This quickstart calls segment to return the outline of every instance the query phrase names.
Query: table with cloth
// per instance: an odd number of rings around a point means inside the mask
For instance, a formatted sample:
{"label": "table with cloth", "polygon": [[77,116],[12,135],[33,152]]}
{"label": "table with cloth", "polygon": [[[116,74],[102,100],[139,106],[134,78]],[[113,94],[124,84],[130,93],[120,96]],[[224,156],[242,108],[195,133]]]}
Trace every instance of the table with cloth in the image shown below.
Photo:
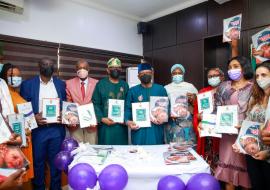
{"label": "table with cloth", "polygon": [[[111,164],[118,164],[124,167],[128,174],[128,183],[125,190],[137,190],[142,188],[148,190],[156,190],[160,178],[167,175],[174,175],[180,177],[186,184],[189,179],[192,175],[199,173],[210,173],[210,167],[194,150],[190,148],[189,150],[197,159],[187,164],[171,165],[166,165],[163,157],[163,153],[167,151],[170,145],[159,145],[137,146],[123,146],[115,145],[110,147],[112,148],[111,152],[106,159],[103,164],[99,164],[102,162],[97,162],[89,152],[95,148],[107,148],[108,146],[80,144],[80,147],[75,151],[79,152],[75,155],[73,162],[69,166],[69,170],[75,165],[79,163],[87,163],[93,166],[98,175],[102,170],[102,169]],[[134,150],[138,151],[135,153],[130,153]],[[95,189],[99,189],[97,184]]]}

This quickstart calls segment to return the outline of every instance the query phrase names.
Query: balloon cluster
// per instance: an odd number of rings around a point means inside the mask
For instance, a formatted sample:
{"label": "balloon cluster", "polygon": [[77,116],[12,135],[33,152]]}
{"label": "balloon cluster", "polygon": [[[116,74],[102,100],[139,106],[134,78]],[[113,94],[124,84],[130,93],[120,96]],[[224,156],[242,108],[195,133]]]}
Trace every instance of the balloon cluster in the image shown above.
{"label": "balloon cluster", "polygon": [[63,142],[61,146],[61,150],[56,156],[54,160],[55,167],[60,170],[65,172],[67,175],[68,171],[68,168],[69,164],[73,161],[73,157],[71,155],[71,151],[75,149],[79,146],[78,142],[74,139],[70,137],[67,137]]}
{"label": "balloon cluster", "polygon": [[127,184],[128,180],[128,175],[126,171],[122,166],[115,164],[109,165],[102,170],[98,177],[97,176],[95,171],[91,165],[84,163],[79,163],[72,167],[68,174],[68,180],[70,187],[74,189],[75,190],[85,190],[88,188],[94,188],[96,185],[97,181],[99,181],[100,189],[103,190],[123,190]]}
{"label": "balloon cluster", "polygon": [[175,176],[166,176],[160,179],[159,183],[158,184],[158,190],[220,190],[220,185],[218,181],[211,175],[206,173],[200,173],[191,177],[186,186],[184,183],[181,179]]}

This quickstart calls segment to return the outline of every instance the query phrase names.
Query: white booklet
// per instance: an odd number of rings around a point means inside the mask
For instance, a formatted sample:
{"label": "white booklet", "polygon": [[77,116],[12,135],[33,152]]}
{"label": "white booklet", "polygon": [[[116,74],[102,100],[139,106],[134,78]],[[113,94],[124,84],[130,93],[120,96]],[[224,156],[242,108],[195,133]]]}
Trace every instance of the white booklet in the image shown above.
{"label": "white booklet", "polygon": [[241,14],[234,16],[223,20],[223,42],[228,42],[233,40],[234,39],[240,39],[241,28],[242,14]]}
{"label": "white booklet", "polygon": [[63,101],[62,112],[62,123],[65,124],[71,125],[75,125],[79,124],[78,106],[78,104],[76,103],[74,103]]}
{"label": "white booklet", "polygon": [[9,115],[8,116],[8,121],[10,126],[14,132],[16,134],[20,135],[22,139],[22,146],[27,146],[26,136],[25,129],[24,123],[25,125],[24,115],[22,114],[11,114]]}
{"label": "white booklet", "polygon": [[214,114],[203,113],[202,118],[201,124],[202,128],[200,131],[200,137],[214,137],[221,138],[222,136],[222,134],[219,134],[215,132],[216,122],[216,115]]}
{"label": "white booklet", "polygon": [[228,106],[218,106],[217,109],[217,121],[215,131],[217,133],[238,134],[238,129],[235,127],[239,125],[238,118],[238,106],[236,105],[230,105]]}
{"label": "white booklet", "polygon": [[149,102],[141,102],[137,103],[132,103],[132,111],[133,121],[140,127],[151,127],[150,115],[149,110],[150,105]]}
{"label": "white booklet", "polygon": [[30,128],[28,129],[32,130],[38,127],[33,110],[31,102],[26,102],[28,103],[17,104],[18,113],[19,113],[24,115],[25,123],[25,128]]}
{"label": "white booklet", "polygon": [[58,118],[60,115],[60,99],[58,98],[43,98],[42,103],[42,117],[45,118],[47,123],[58,123]]}
{"label": "white booklet", "polygon": [[11,132],[3,117],[1,113],[0,114],[0,144],[5,143],[3,142],[9,141],[10,137],[11,137]]}
{"label": "white booklet", "polygon": [[84,128],[92,126],[97,125],[97,121],[94,109],[93,103],[88,104],[79,106],[78,107],[78,111],[80,124],[80,128]]}
{"label": "white booklet", "polygon": [[197,96],[198,108],[198,112],[201,113],[212,113],[213,111],[213,106],[214,108],[213,104],[214,100],[213,102],[213,96],[212,91],[208,91],[208,92],[198,94]]}
{"label": "white booklet", "polygon": [[260,151],[261,144],[259,136],[260,128],[260,126],[263,124],[261,123],[244,120],[241,126],[241,128],[238,137],[236,141],[236,144],[240,150],[241,153],[246,154],[253,156]]}
{"label": "white booklet", "polygon": [[124,123],[124,105],[125,101],[124,100],[114,99],[109,99],[108,102],[108,118],[112,119],[114,122],[119,123]]}
{"label": "white booklet", "polygon": [[252,36],[252,42],[255,49],[259,54],[260,55],[255,56],[257,64],[270,59],[270,26]]}
{"label": "white booklet", "polygon": [[168,122],[168,117],[169,101],[168,97],[151,96],[150,99],[150,118],[152,122],[157,122],[162,124],[163,123]]}
{"label": "white booklet", "polygon": [[171,117],[183,118],[187,118],[190,114],[188,108],[188,100],[187,96],[183,94],[174,93],[170,95],[171,113]]}

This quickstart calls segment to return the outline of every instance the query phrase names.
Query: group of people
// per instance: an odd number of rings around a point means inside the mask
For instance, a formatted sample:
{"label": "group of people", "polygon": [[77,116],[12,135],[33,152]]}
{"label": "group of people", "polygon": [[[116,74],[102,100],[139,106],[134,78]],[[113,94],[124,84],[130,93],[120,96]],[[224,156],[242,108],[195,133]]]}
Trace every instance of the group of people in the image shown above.
{"label": "group of people", "polygon": [[[44,58],[39,61],[39,76],[23,81],[18,66],[8,63],[4,64],[1,72],[0,87],[0,111],[4,118],[13,113],[17,113],[16,105],[25,102],[31,102],[37,123],[39,127],[31,131],[27,131],[28,142],[26,147],[22,147],[22,150],[31,164],[30,169],[26,171],[20,170],[0,183],[0,189],[6,189],[15,184],[19,184],[33,178],[33,185],[35,190],[45,190],[45,176],[44,171],[47,162],[50,170],[50,189],[55,190],[61,189],[61,172],[54,166],[54,159],[57,154],[66,135],[66,131],[79,142],[104,145],[128,145],[128,127],[131,131],[131,144],[136,145],[154,145],[174,142],[193,144],[199,154],[207,160],[211,167],[216,178],[225,183],[225,190],[234,190],[238,185],[246,189],[270,189],[270,181],[268,176],[270,152],[267,148],[270,143],[270,131],[262,130],[261,135],[265,148],[254,156],[240,154],[236,146],[234,145],[237,135],[224,134],[221,139],[213,138],[200,138],[201,122],[202,114],[198,112],[197,94],[212,91],[215,106],[238,105],[238,112],[239,126],[234,126],[239,129],[244,119],[264,123],[270,92],[270,60],[258,65],[254,73],[250,62],[247,58],[234,55],[228,62],[228,72],[229,80],[225,81],[225,75],[220,68],[212,68],[207,73],[208,82],[209,86],[198,91],[192,84],[184,81],[187,72],[182,64],[176,64],[171,67],[172,82],[164,87],[153,82],[154,71],[150,63],[142,63],[138,65],[138,77],[141,83],[130,88],[126,82],[120,79],[122,64],[118,58],[111,58],[107,63],[107,77],[99,81],[88,76],[91,67],[86,60],[82,59],[77,62],[76,67],[77,76],[64,82],[53,75],[55,70],[54,61],[48,58]],[[132,119],[132,103],[149,102],[151,96],[172,97],[173,94],[184,94],[187,99],[187,108],[185,117],[170,117],[168,122],[164,123],[155,120],[151,121],[151,127],[140,128]],[[42,116],[42,98],[59,98],[61,106],[63,101],[73,102],[82,105],[93,103],[98,124],[97,126],[91,126],[82,129],[79,125],[69,125],[65,126],[61,124],[61,117],[58,123],[48,124]],[[108,99],[125,100],[125,112],[124,123],[116,123],[108,117]],[[19,138],[14,135],[7,144],[19,144]]]}

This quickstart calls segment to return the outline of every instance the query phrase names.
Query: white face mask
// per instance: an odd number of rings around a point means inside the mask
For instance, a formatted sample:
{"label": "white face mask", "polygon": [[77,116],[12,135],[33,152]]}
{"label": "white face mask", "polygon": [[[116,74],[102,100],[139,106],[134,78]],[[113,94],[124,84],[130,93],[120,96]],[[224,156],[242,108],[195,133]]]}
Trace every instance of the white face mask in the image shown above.
{"label": "white face mask", "polygon": [[15,88],[20,86],[22,81],[22,77],[19,77],[15,76],[13,77],[8,77],[8,85],[11,86]]}
{"label": "white face mask", "polygon": [[80,79],[84,79],[88,77],[88,71],[84,69],[81,69],[77,71],[77,75]]}
{"label": "white face mask", "polygon": [[266,77],[268,78],[264,78],[259,80],[258,79],[256,80],[260,88],[262,88],[264,90],[270,87],[270,77]]}
{"label": "white face mask", "polygon": [[221,82],[220,77],[212,77],[208,79],[208,84],[213,87],[217,87],[220,83]]}

